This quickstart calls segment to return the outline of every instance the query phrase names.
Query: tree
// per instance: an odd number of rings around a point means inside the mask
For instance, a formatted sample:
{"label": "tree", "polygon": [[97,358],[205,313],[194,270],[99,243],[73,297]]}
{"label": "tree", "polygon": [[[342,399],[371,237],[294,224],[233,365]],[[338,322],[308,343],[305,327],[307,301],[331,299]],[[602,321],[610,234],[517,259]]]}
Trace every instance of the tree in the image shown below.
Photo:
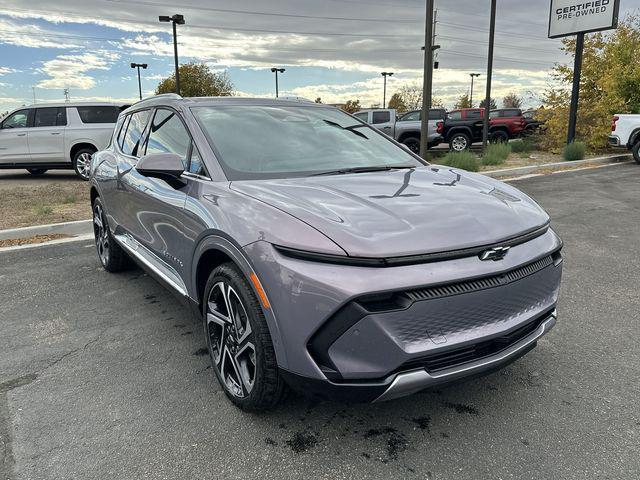
{"label": "tree", "polygon": [[318,104],[322,104],[323,102],[322,103],[321,97],[317,97],[315,100],[315,103]]}
{"label": "tree", "polygon": [[[582,73],[580,87],[580,99],[577,123],[577,137],[585,141],[590,148],[597,149],[606,147],[612,116],[617,113],[640,113],[640,22],[640,16],[635,14],[628,16],[620,22],[616,30],[608,34],[600,33],[589,34],[585,38]],[[572,66],[557,64],[552,71],[552,77],[556,83],[545,91],[543,98],[544,109],[540,111],[540,118],[546,121],[546,134],[544,138],[544,146],[556,151],[560,150],[566,141],[573,70]],[[575,52],[575,38],[563,40],[562,50],[567,54],[573,56]]]}
{"label": "tree", "polygon": [[361,110],[360,101],[358,100],[348,100],[345,104],[341,106],[342,110],[348,113],[354,113],[360,110]]}
{"label": "tree", "polygon": [[[489,106],[489,110],[494,110],[498,108],[496,100],[493,98],[491,98],[490,101]],[[485,108],[486,104],[486,98],[482,100],[479,105],[479,108]]]}
{"label": "tree", "polygon": [[509,108],[520,109],[522,105],[522,100],[516,93],[512,92],[505,96],[502,101],[503,105],[503,108]]}
{"label": "tree", "polygon": [[408,112],[409,111],[418,110],[422,108],[422,98],[423,88],[421,84],[417,83],[407,84],[401,87],[398,93]]}
{"label": "tree", "polygon": [[[205,63],[187,63],[179,66],[181,90],[181,96],[186,97],[215,96],[229,96],[233,95],[234,86],[228,77],[227,72],[213,72]],[[156,89],[156,94],[171,93],[175,92],[175,72],[170,77],[163,79],[158,85]]]}
{"label": "tree", "polygon": [[469,95],[467,92],[460,97],[456,103],[455,102],[454,108],[458,109],[467,108],[472,108],[472,106]]}
{"label": "tree", "polygon": [[389,101],[388,106],[389,109],[394,109],[398,111],[399,113],[403,113],[407,111],[407,107],[401,94],[397,93],[395,93],[391,98]]}

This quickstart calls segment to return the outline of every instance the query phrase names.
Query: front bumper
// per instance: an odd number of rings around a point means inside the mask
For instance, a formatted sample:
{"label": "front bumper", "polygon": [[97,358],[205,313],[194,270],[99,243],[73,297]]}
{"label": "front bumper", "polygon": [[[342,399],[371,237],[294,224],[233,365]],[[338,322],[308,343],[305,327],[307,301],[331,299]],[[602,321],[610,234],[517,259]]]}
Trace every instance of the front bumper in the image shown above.
{"label": "front bumper", "polygon": [[[286,257],[264,241],[248,245],[245,250],[268,295],[275,322],[270,326],[279,365],[288,383],[305,385],[304,390],[319,392],[328,398],[348,400],[372,401],[383,395],[396,379],[402,385],[407,384],[404,374],[411,374],[411,384],[428,386],[482,372],[489,368],[483,363],[487,358],[502,355],[487,364],[491,368],[512,360],[524,351],[524,347],[504,357],[503,352],[534,332],[554,311],[557,300],[562,267],[560,238],[550,229],[544,235],[511,248],[508,255],[500,261],[482,261],[476,256],[424,264],[377,268],[323,263]],[[469,370],[457,371],[462,364],[470,365],[479,360],[483,361]],[[553,325],[548,323],[543,334]]]}

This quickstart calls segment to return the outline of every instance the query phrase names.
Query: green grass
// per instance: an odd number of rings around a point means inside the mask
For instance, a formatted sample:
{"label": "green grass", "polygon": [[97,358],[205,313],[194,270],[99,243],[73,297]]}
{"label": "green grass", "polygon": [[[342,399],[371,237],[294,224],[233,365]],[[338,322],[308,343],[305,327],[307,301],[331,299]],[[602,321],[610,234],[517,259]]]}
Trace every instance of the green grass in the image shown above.
{"label": "green grass", "polygon": [[442,163],[452,167],[474,172],[478,171],[480,167],[480,161],[476,155],[468,151],[464,151],[462,152],[449,152],[444,158]]}
{"label": "green grass", "polygon": [[526,137],[519,141],[511,142],[510,145],[513,153],[527,153],[535,150],[539,148],[539,139],[537,135]]}
{"label": "green grass", "polygon": [[53,208],[49,206],[45,205],[36,205],[33,210],[35,215],[40,217],[47,216],[51,215],[53,212]]}
{"label": "green grass", "polygon": [[504,163],[508,157],[511,152],[511,146],[506,143],[497,143],[493,144],[490,144],[486,149],[482,157],[482,165],[500,165]]}
{"label": "green grass", "polygon": [[63,205],[64,204],[73,204],[77,202],[77,195],[74,193],[66,193],[62,200]]}
{"label": "green grass", "polygon": [[522,152],[518,153],[518,156],[523,159],[527,159],[530,158],[530,153],[528,152]]}
{"label": "green grass", "polygon": [[586,144],[582,142],[577,141],[567,145],[564,149],[563,153],[563,157],[565,161],[573,161],[580,160],[584,159],[586,152]]}

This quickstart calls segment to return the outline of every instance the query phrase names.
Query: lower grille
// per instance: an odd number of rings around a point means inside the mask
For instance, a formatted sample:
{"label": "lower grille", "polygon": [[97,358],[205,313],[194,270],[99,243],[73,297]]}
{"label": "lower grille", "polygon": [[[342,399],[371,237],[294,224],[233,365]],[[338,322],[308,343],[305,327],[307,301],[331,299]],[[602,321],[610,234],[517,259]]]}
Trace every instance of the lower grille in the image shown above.
{"label": "lower grille", "polygon": [[485,358],[499,353],[517,343],[531,334],[538,329],[543,322],[548,318],[550,312],[547,312],[535,320],[513,331],[506,335],[465,347],[449,351],[412,360],[402,365],[399,371],[421,368],[425,368],[428,372],[433,373]]}

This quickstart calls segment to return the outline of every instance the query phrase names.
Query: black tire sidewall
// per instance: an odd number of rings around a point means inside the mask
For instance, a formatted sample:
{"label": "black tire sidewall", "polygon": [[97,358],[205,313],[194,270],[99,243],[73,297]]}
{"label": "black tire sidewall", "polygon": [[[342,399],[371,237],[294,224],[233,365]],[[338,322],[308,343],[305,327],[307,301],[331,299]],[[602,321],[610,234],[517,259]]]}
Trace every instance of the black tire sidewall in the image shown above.
{"label": "black tire sidewall", "polygon": [[640,140],[638,141],[636,141],[636,142],[632,148],[632,152],[634,159],[636,162],[636,163],[640,164]]}
{"label": "black tire sidewall", "polygon": [[76,152],[72,160],[72,165],[75,172],[78,177],[84,181],[88,181],[90,177],[83,177],[80,173],[77,166],[77,160],[81,154],[86,153],[90,153],[88,154],[92,155],[97,151],[94,149],[86,148],[82,148]]}
{"label": "black tire sidewall", "polygon": [[[401,142],[410,149],[413,153],[418,154],[419,154],[420,146],[420,141],[418,138],[414,137],[408,137]],[[409,146],[412,144],[417,145],[417,151],[415,151]]]}

